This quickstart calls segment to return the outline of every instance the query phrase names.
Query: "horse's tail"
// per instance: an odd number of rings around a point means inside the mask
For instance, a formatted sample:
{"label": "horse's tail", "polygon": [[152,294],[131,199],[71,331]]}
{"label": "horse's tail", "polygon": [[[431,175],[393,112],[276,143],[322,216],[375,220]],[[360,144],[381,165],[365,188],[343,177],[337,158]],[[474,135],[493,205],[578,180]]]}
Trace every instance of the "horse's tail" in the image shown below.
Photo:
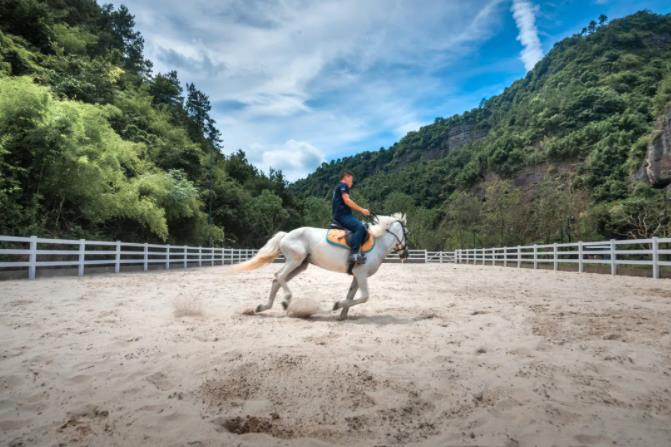
{"label": "horse's tail", "polygon": [[280,255],[280,243],[281,241],[287,233],[282,231],[280,231],[273,236],[257,253],[254,257],[242,263],[234,265],[233,269],[238,272],[249,271],[259,268],[271,262]]}

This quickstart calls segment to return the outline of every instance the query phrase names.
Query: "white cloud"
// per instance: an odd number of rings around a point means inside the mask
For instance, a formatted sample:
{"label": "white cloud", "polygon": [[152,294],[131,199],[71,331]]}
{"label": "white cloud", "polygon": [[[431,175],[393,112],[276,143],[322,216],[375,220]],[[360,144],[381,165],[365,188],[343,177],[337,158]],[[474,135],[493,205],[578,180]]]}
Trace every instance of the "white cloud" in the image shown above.
{"label": "white cloud", "polygon": [[535,22],[535,13],[533,4],[528,0],[514,0],[511,9],[519,32],[517,39],[524,47],[521,53],[520,57],[527,71],[531,70],[539,60],[543,57],[543,53]]}
{"label": "white cloud", "polygon": [[290,139],[280,146],[276,147],[268,147],[264,146],[260,147],[252,146],[250,153],[250,160],[263,169],[278,169],[282,171],[287,179],[292,181],[302,177],[324,161],[324,153],[311,144],[307,142]]}
{"label": "white cloud", "polygon": [[403,124],[394,129],[398,137],[401,137],[407,134],[408,132],[412,131],[416,131],[425,123],[422,123],[418,121],[412,121]]}
{"label": "white cloud", "polygon": [[[285,170],[288,177],[304,176],[324,159],[390,144],[405,130],[419,127],[429,113],[426,99],[450,97],[450,87],[436,72],[458,64],[462,69],[464,54],[496,32],[503,0],[444,1],[428,0],[418,3],[408,0],[324,0],[319,2],[302,0],[231,0],[214,2],[207,0],[125,0],[145,38],[145,53],[154,63],[155,73],[176,69],[182,82],[193,82],[212,99],[214,116],[224,137],[225,151],[245,150],[256,165],[265,170],[269,165]],[[295,162],[284,159],[292,150],[302,155]]]}

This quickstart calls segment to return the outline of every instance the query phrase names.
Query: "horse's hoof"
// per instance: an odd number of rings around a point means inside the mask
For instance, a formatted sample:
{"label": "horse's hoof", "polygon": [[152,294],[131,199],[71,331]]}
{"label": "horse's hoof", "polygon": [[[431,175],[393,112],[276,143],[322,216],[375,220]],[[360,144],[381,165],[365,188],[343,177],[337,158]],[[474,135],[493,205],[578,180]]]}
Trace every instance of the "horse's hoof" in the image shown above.
{"label": "horse's hoof", "polygon": [[341,314],[338,318],[338,320],[342,321],[347,320],[348,317],[347,314]]}
{"label": "horse's hoof", "polygon": [[339,309],[340,308],[340,304],[339,302],[335,302],[333,306],[333,309],[331,310],[335,311]]}
{"label": "horse's hoof", "polygon": [[255,310],[256,313],[259,313],[263,311],[264,310],[262,305],[258,305]]}
{"label": "horse's hoof", "polygon": [[283,301],[281,304],[284,310],[286,311],[288,309],[289,303],[287,301]]}

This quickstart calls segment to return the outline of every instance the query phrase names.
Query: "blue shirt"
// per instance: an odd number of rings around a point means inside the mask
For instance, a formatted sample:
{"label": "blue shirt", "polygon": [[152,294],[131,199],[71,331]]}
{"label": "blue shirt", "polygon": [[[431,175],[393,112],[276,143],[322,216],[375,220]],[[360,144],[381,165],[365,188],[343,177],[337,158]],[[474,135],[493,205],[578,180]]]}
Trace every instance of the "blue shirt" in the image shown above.
{"label": "blue shirt", "polygon": [[350,188],[344,182],[339,182],[336,186],[333,193],[332,204],[332,213],[333,219],[337,220],[341,216],[351,215],[352,211],[350,207],[346,205],[343,199],[343,194],[350,194]]}

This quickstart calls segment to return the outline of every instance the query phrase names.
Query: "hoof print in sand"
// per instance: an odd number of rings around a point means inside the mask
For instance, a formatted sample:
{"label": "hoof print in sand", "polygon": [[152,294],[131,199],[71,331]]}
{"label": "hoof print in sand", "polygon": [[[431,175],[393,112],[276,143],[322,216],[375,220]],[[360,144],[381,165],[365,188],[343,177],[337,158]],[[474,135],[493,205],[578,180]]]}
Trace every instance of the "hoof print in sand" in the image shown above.
{"label": "hoof print in sand", "polygon": [[277,423],[279,416],[277,413],[271,413],[269,417],[263,417],[246,415],[245,417],[238,416],[229,418],[217,417],[212,422],[217,426],[216,431],[226,431],[231,433],[240,435],[250,433],[263,433],[282,438],[289,438],[293,435],[292,431],[283,427]]}

